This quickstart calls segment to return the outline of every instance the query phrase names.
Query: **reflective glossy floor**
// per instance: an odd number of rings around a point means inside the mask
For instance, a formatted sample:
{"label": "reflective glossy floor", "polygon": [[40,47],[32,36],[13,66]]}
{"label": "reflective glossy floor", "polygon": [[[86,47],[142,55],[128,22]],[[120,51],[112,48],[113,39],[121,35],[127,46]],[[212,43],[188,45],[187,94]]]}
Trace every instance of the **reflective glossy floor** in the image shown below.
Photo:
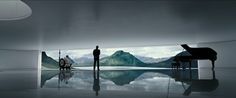
{"label": "reflective glossy floor", "polygon": [[107,98],[128,98],[132,97],[139,98],[180,98],[184,97],[197,98],[235,98],[236,96],[235,90],[236,86],[234,83],[236,83],[235,74],[236,69],[222,69],[224,68],[212,70],[210,69],[203,69],[181,70],[161,69],[157,70],[153,69],[145,70],[103,70],[99,71],[87,70],[74,70],[70,71],[46,70],[41,71],[33,70],[8,70],[0,71],[0,79],[1,83],[0,88],[0,97],[3,98],[70,98],[79,98],[77,97],[86,98],[94,98],[98,97]]}

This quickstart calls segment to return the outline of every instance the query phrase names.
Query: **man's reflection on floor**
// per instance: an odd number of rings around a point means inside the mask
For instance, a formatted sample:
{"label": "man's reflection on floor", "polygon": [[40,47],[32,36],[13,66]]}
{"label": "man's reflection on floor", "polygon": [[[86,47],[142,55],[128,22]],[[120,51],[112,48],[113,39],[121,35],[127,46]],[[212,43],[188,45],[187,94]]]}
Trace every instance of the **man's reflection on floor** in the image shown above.
{"label": "man's reflection on floor", "polygon": [[96,93],[95,95],[98,96],[99,93],[98,93],[100,90],[100,85],[99,74],[99,70],[94,70],[93,72],[95,73],[93,74],[94,76],[93,91],[97,92]]}

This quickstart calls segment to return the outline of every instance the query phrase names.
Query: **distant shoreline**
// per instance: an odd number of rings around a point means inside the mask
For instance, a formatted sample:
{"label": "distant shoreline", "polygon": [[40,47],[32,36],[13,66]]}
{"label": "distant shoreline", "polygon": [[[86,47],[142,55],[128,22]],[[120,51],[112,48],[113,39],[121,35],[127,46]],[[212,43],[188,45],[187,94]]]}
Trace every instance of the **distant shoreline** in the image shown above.
{"label": "distant shoreline", "polygon": [[[137,67],[123,66],[101,66],[100,69],[103,70],[170,70],[173,68],[169,68],[157,67]],[[93,67],[91,66],[89,67],[73,67],[72,71],[73,70],[93,70]],[[48,68],[46,69],[41,69],[44,70],[59,70],[56,68]],[[193,70],[197,69],[199,68],[190,68]],[[188,68],[184,69],[187,70],[188,70]],[[179,69],[182,70],[182,68]]]}

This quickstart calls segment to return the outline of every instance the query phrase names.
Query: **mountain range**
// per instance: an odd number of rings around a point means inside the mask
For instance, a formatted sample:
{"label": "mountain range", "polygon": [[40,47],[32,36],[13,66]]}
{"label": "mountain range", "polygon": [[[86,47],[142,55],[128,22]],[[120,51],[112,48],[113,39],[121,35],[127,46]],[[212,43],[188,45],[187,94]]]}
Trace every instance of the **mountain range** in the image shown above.
{"label": "mountain range", "polygon": [[169,60],[169,57],[159,58],[147,57],[138,55],[134,55],[136,58],[143,62],[148,64],[152,63],[156,63],[167,60],[168,58]]}
{"label": "mountain range", "polygon": [[[159,59],[159,62],[158,59],[157,59],[146,57],[147,58],[139,56],[137,57],[133,55],[128,52],[124,52],[123,50],[118,50],[120,51],[117,51],[110,56],[107,56],[100,59],[100,65],[103,66],[121,66],[146,67],[160,67],[171,68],[171,63],[175,62],[173,61],[174,57],[167,58],[163,58]],[[42,52],[42,63],[43,67],[50,68],[58,68],[58,62],[50,57],[46,55],[46,52]],[[92,66],[93,62],[93,57],[92,59],[89,55],[88,57],[84,57],[73,59],[73,62],[75,62],[74,66]],[[186,51],[177,54],[177,56],[182,55],[191,55]],[[196,68],[197,66],[197,62],[198,61],[194,60],[192,62],[192,67]],[[147,59],[143,61],[148,61],[148,58],[149,58],[151,62],[144,62],[140,60],[140,58],[145,59]]]}
{"label": "mountain range", "polygon": [[[79,66],[91,66],[89,65],[93,64],[93,59],[94,61],[93,55],[91,52],[90,54],[86,54],[78,58],[75,58],[73,59],[76,64],[74,65]],[[101,54],[100,57],[101,58],[107,57],[107,55]]]}
{"label": "mountain range", "polygon": [[[176,61],[174,61],[174,56],[172,57],[171,57],[168,59],[157,63],[149,64],[149,67],[162,67],[171,68],[172,67],[172,63]],[[190,54],[186,51],[184,51],[179,53],[175,56],[187,56],[192,55]],[[192,60],[191,63],[192,68],[197,68],[198,66],[198,64],[197,60]],[[188,65],[188,62],[183,62],[180,64]]]}

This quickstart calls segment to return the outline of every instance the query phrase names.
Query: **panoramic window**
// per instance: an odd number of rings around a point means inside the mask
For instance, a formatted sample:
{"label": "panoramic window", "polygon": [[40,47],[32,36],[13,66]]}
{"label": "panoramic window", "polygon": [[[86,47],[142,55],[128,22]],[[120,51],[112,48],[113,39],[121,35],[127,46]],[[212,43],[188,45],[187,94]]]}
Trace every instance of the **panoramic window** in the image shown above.
{"label": "panoramic window", "polygon": [[[130,67],[134,68],[137,67],[141,67],[146,68],[144,67],[165,68],[171,68],[171,63],[173,63],[173,57],[179,55],[189,55],[189,53],[182,48],[182,47],[178,45],[179,46],[159,46],[139,47],[135,47],[115,48],[100,48],[101,52],[100,57],[100,66],[105,68],[118,67],[125,67],[129,68]],[[42,69],[54,69],[59,68],[59,58],[63,58],[68,57],[68,58],[71,63],[71,67],[75,69],[80,69],[92,67],[93,65],[94,60],[93,55],[93,49],[80,49],[76,50],[58,50],[44,51],[42,54]],[[196,67],[198,66],[194,63],[192,67]],[[190,46],[194,46],[196,45],[192,45]]]}

